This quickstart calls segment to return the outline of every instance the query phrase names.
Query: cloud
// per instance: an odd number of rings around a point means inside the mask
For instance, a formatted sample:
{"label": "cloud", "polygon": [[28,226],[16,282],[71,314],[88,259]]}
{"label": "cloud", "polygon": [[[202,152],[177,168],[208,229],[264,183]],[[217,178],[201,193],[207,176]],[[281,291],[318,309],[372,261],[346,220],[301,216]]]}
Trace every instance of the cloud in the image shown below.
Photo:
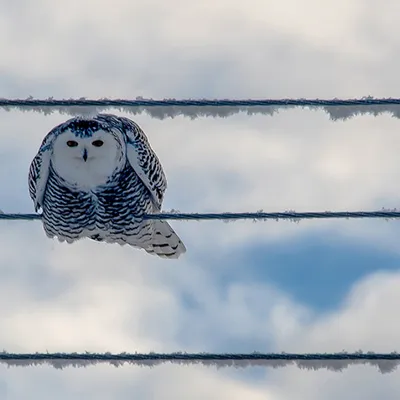
{"label": "cloud", "polygon": [[[222,293],[215,277],[192,264],[190,275],[182,274],[182,270],[164,269],[146,264],[148,273],[144,274],[136,264],[142,257],[132,257],[134,253],[111,247],[105,252],[98,251],[102,246],[95,243],[91,247],[79,242],[72,254],[68,245],[56,245],[48,262],[54,272],[79,277],[74,286],[60,290],[59,297],[53,298],[51,303],[40,302],[31,297],[24,300],[19,293],[8,293],[8,302],[24,301],[9,314],[2,314],[3,324],[8,328],[1,333],[1,343],[24,343],[20,351],[35,349],[85,349],[114,350],[127,349],[173,351],[178,346],[188,349],[228,351],[233,348],[242,349],[250,344],[260,350],[304,352],[356,350],[391,351],[397,348],[396,322],[393,318],[400,278],[398,273],[381,273],[373,275],[356,284],[339,309],[324,315],[317,315],[291,300],[288,296],[265,283],[259,284],[234,282]],[[59,387],[63,385],[64,393],[71,393],[71,381],[79,380],[82,393],[94,393],[94,382],[103,375],[108,377],[108,389],[125,396],[133,379],[137,382],[135,388],[149,396],[150,387],[158,393],[167,388],[171,396],[176,392],[187,396],[192,389],[191,379],[203,382],[205,393],[227,394],[235,378],[238,391],[254,397],[269,395],[273,398],[284,397],[296,392],[306,394],[312,399],[318,397],[323,383],[328,397],[338,393],[345,397],[355,379],[370,376],[370,382],[364,383],[374,392],[373,374],[366,367],[352,367],[343,373],[298,371],[291,368],[268,372],[264,382],[259,377],[256,385],[243,380],[243,373],[191,367],[186,370],[181,367],[158,367],[152,370],[125,367],[117,370],[99,366],[77,371],[66,369],[63,376],[56,375]],[[43,380],[54,375],[47,367],[30,373],[35,379],[36,390],[39,394],[48,390]],[[28,372],[12,369],[8,383],[13,391],[17,390],[13,379],[22,379]],[[181,292],[190,293],[197,306],[189,308],[178,299]],[[392,390],[387,396],[397,392],[394,372],[389,380]],[[228,346],[231,339],[243,340],[243,345]],[[10,286],[16,286],[22,282],[17,278]],[[20,308],[23,303],[31,305],[24,311]],[[179,383],[170,386],[179,375]],[[111,262],[119,267],[110,270]],[[27,337],[28,326],[34,328]],[[339,380],[339,389],[333,384]],[[182,380],[182,373],[188,379]]]}
{"label": "cloud", "polygon": [[[250,276],[246,282],[232,272],[224,257],[233,247],[244,252],[254,243],[272,245],[311,232],[326,238],[346,238],[351,243],[398,252],[396,223],[364,221],[281,223],[172,223],[187,245],[189,254],[181,261],[164,262],[128,248],[83,241],[71,246],[46,239],[39,222],[0,222],[0,252],[0,343],[7,351],[191,351],[281,350],[286,351],[374,350],[391,351],[397,347],[396,302],[399,282],[397,274],[377,275],[362,280],[332,313],[317,313],[268,281]],[[318,97],[395,96],[397,31],[395,1],[380,8],[370,1],[334,2],[323,5],[315,1],[265,2],[182,2],[73,1],[66,7],[54,2],[40,0],[31,8],[23,1],[2,4],[0,35],[3,41],[0,74],[3,97],[137,97]],[[327,210],[397,207],[398,121],[387,116],[355,118],[345,122],[331,122],[325,113],[293,110],[272,117],[236,115],[228,119],[168,119],[161,121],[142,115],[134,119],[143,127],[166,170],[169,182],[165,207],[184,211]],[[11,399],[25,397],[28,391],[38,398],[150,398],[154,397],[187,398],[314,398],[353,397],[355,387],[368,398],[398,398],[397,372],[383,377],[373,368],[355,367],[342,374],[291,369],[237,371],[165,366],[152,369],[98,367],[57,371],[50,368],[2,368],[1,396]],[[32,210],[26,183],[28,167],[45,134],[66,116],[1,111],[0,208],[5,212],[28,212]]]}
{"label": "cloud", "polygon": [[[153,97],[208,97],[301,97],[369,95],[376,85],[371,85],[370,69],[359,69],[367,63],[376,67],[384,55],[377,41],[365,40],[362,28],[369,10],[365,2],[357,1],[350,3],[343,1],[323,7],[314,0],[304,1],[301,6],[294,0],[273,4],[253,0],[245,4],[237,2],[201,3],[190,1],[183,4],[174,0],[164,4],[157,1],[135,4],[123,0],[115,2],[70,1],[68,11],[51,2],[38,1],[35,8],[24,8],[24,2],[4,6],[2,37],[13,37],[12,41],[3,43],[6,56],[0,65],[1,69],[14,84],[4,96],[47,96],[66,97],[95,96],[134,97],[138,95]],[[397,4],[391,1],[384,12],[389,14]],[[387,92],[393,86],[385,85]],[[24,61],[29,59],[29,69]],[[340,30],[337,20],[340,14]]]}
{"label": "cloud", "polygon": [[349,349],[366,349],[377,352],[390,352],[399,347],[398,338],[399,325],[393,317],[398,299],[398,288],[400,284],[400,276],[398,272],[381,272],[371,275],[355,285],[340,309],[324,317],[308,331],[306,343],[298,335],[296,341],[289,341],[286,345],[293,349],[302,347],[304,351],[340,351],[344,348]]}
{"label": "cloud", "polygon": [[[394,317],[396,313],[395,309],[398,301],[399,273],[391,273],[379,272],[357,282],[339,309],[335,311],[298,325],[289,335],[283,338],[279,336],[275,345],[277,349],[283,348],[287,351],[316,352],[330,352],[346,350],[351,351],[357,351],[361,349],[365,351],[386,352],[395,351],[398,347],[398,333],[399,327]],[[385,376],[377,376],[374,367],[352,367],[341,374],[323,371],[312,373],[291,368],[274,371],[269,378],[279,387],[278,396],[290,396],[297,393],[310,399],[320,398],[322,392],[327,399],[332,399],[338,396],[346,399],[351,397],[355,389],[361,394],[374,399],[382,395],[389,399],[398,398],[400,388],[397,377],[398,370]]]}

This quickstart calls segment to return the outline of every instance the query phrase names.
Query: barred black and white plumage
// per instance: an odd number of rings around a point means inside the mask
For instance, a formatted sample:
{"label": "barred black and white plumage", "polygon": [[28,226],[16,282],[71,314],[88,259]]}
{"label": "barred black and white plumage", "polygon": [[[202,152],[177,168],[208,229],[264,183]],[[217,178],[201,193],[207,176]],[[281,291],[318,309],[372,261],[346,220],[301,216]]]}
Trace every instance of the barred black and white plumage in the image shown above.
{"label": "barred black and white plumage", "polygon": [[29,174],[29,191],[36,211],[42,209],[42,218],[44,229],[48,237],[71,243],[85,237],[110,243],[128,244],[164,258],[177,258],[186,251],[185,246],[167,222],[156,220],[144,220],[136,215],[160,212],[167,182],[161,163],[151,147],[146,136],[137,124],[126,118],[105,114],[100,114],[91,118],[75,117],[52,129],[44,139],[38,152],[31,164]]}

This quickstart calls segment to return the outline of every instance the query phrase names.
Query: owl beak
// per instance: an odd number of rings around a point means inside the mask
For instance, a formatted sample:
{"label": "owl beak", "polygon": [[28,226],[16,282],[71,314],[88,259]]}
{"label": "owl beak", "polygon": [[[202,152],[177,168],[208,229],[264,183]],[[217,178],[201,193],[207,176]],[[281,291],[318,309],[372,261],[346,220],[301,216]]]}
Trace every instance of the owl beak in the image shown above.
{"label": "owl beak", "polygon": [[85,148],[83,152],[83,159],[86,163],[88,156],[87,149]]}

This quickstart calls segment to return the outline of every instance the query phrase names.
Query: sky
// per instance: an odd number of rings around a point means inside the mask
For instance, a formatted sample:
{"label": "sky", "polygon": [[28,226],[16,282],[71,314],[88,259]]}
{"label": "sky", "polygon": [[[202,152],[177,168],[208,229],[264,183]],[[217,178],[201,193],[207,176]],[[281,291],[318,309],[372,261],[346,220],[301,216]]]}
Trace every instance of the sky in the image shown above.
{"label": "sky", "polygon": [[[0,221],[0,348],[10,352],[254,352],[314,352],[357,351],[392,352],[400,349],[400,324],[395,317],[400,296],[400,229],[396,221],[375,220],[305,221],[170,222],[187,246],[187,253],[177,260],[158,259],[136,249],[84,240],[70,245],[46,238],[40,221]],[[55,1],[0,0],[0,98],[137,98],[316,98],[399,97],[397,85],[400,62],[399,1],[386,0],[384,8],[375,0],[247,0],[149,0],[141,3],[128,0],[85,0]],[[389,113],[334,119],[325,111],[295,108],[270,115],[239,113],[224,118],[179,116],[161,119],[145,113],[134,115],[119,109],[106,111],[132,118],[142,127],[162,163],[169,182],[163,209],[196,212],[371,210],[400,207],[399,120]],[[170,399],[327,400],[339,398],[398,399],[400,395],[399,369],[383,375],[375,366],[352,366],[341,371],[254,367],[243,369],[163,364],[155,367],[97,365],[84,368],[56,369],[49,365],[22,367],[0,366],[0,399]],[[46,133],[71,115],[0,109],[0,209],[6,212],[33,213],[27,182],[28,168]]]}

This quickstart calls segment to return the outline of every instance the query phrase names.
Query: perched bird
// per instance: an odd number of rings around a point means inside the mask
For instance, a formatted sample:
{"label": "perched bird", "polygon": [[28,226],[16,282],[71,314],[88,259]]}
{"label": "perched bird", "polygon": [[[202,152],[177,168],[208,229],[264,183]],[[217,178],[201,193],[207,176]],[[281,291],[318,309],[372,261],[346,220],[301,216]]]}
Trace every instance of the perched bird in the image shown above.
{"label": "perched bird", "polygon": [[85,237],[109,243],[128,244],[164,258],[177,258],[186,251],[185,246],[168,223],[161,220],[143,219],[140,215],[160,212],[167,183],[160,161],[152,149],[145,134],[137,124],[129,119],[108,114],[100,114],[91,118],[78,117],[70,119],[51,130],[44,139],[37,154],[30,165],[29,176],[29,191],[36,211],[42,209],[42,220],[45,231],[48,237],[71,243]]}

